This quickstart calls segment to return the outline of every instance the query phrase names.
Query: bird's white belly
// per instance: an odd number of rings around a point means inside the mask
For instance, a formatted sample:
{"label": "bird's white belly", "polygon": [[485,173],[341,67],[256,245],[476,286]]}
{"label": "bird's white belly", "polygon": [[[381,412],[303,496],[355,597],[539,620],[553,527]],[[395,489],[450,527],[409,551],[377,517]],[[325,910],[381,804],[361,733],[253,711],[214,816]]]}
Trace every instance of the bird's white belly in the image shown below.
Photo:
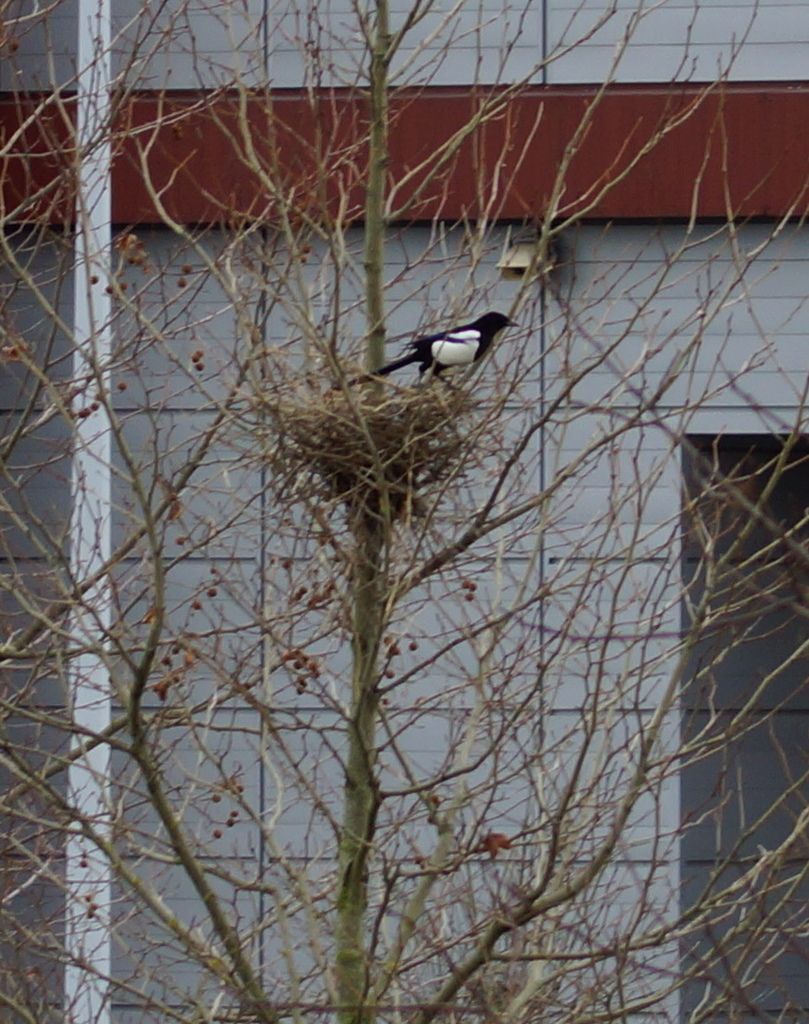
{"label": "bird's white belly", "polygon": [[432,344],[431,348],[433,359],[443,366],[467,365],[473,362],[477,347],[477,342],[466,342],[439,340]]}

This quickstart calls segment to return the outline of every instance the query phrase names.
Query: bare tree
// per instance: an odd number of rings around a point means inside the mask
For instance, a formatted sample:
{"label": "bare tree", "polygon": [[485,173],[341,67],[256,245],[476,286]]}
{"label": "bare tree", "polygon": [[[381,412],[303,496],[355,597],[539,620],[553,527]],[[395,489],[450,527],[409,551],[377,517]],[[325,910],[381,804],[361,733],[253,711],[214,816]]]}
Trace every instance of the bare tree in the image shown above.
{"label": "bare tree", "polygon": [[[40,92],[14,91],[15,130],[4,143],[3,259],[2,592],[0,759],[4,776],[0,999],[9,1020],[276,1021],[560,1021],[801,1019],[805,981],[805,705],[805,372],[783,340],[807,312],[790,278],[806,244],[802,225],[721,223],[609,228],[588,223],[607,197],[721,86],[746,42],[743,31],[713,79],[626,142],[582,195],[570,196],[572,175],[607,93],[655,12],[575,9],[541,52],[526,59],[536,6],[440,4],[261,7],[186,2],[121,14],[82,56],[62,52],[64,4],[33,13],[5,5],[5,43],[24,78],[26,45],[41,38]],[[502,220],[544,122],[541,104],[527,121],[521,101],[546,68],[603,39],[611,38],[603,82],[588,94],[538,218],[527,200],[524,224]],[[374,376],[388,345],[496,307],[520,324],[454,386]],[[428,149],[400,157],[396,139],[415,100],[454,74],[461,52],[472,84]],[[146,213],[104,238],[114,214],[100,206],[113,161]],[[192,226],[183,206],[198,159],[220,162],[199,183],[207,215]],[[459,165],[471,168],[470,208],[448,220]],[[668,73],[686,76],[700,55],[686,45]],[[173,70],[207,91],[173,93]],[[33,136],[50,171],[20,154]],[[282,93],[291,61],[304,90]],[[74,132],[73,86],[85,111]],[[745,428],[729,439],[727,408]]]}

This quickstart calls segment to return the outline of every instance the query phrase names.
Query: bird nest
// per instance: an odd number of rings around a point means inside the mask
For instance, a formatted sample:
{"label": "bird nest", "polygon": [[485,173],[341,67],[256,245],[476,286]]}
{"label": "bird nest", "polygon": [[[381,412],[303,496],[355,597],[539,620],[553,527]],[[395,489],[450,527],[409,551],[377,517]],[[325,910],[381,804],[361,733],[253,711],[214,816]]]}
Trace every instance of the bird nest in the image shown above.
{"label": "bird nest", "polygon": [[297,489],[313,483],[318,492],[343,503],[350,512],[401,519],[421,513],[423,495],[458,471],[466,438],[463,421],[473,406],[467,392],[442,386],[438,381],[421,387],[402,389],[386,381],[349,389],[321,392],[304,386],[292,393],[272,396],[265,404],[274,432],[266,456],[283,486],[294,485]]}

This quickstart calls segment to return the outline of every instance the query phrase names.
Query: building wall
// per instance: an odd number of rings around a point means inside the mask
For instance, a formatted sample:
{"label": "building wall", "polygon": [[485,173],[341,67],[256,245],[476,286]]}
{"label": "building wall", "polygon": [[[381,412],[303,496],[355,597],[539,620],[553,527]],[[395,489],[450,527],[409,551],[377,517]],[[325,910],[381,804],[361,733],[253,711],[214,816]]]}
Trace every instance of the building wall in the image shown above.
{"label": "building wall", "polygon": [[[632,737],[639,723],[650,722],[672,675],[672,647],[680,631],[681,437],[691,435],[784,433],[802,417],[797,385],[808,312],[800,281],[809,241],[803,227],[789,228],[772,242],[766,225],[749,225],[734,235],[721,227],[593,226],[579,228],[562,240],[561,261],[544,299],[544,322],[529,304],[524,332],[503,344],[481,379],[481,401],[518,345],[543,355],[544,388],[530,375],[519,402],[504,409],[502,447],[576,374],[582,379],[553,414],[521,489],[524,496],[567,473],[542,515],[495,564],[469,566],[479,581],[480,614],[491,613],[525,572],[541,543],[537,585],[547,590],[541,617],[510,638],[526,663],[543,660],[542,757],[545,813],[564,798],[568,770],[577,765],[583,794],[577,846],[582,863],[603,838],[633,766]],[[236,877],[271,876],[288,857],[318,873],[333,870],[334,841],[327,815],[339,807],[340,712],[326,695],[340,685],[341,657],[326,634],[311,650],[335,674],[299,694],[293,673],[272,675],[279,755],[268,762],[262,715],[248,706],[209,711],[192,731],[165,729],[159,742],[174,798],[206,864],[226,862]],[[207,701],[228,683],[235,665],[245,687],[262,686],[268,653],[257,625],[258,608],[277,605],[297,586],[313,583],[314,546],[301,540],[303,524],[276,517],[265,467],[236,422],[206,455],[184,494],[181,514],[167,528],[169,634],[165,650],[192,637],[200,667],[176,688],[178,699]],[[141,320],[117,314],[114,384],[127,383],[115,400],[127,457],[158,496],[187,463],[236,373],[242,348],[232,299],[206,272],[201,253],[161,229],[139,233],[150,270],[127,269],[128,297]],[[674,769],[659,774],[637,806],[604,883],[594,889],[588,911],[609,930],[637,914],[639,890],[649,920],[677,903],[679,888],[680,782]],[[442,318],[469,269],[463,236],[410,227],[391,240],[388,260],[393,333]],[[463,687],[442,693],[446,678],[426,674],[408,684],[406,701],[387,712],[398,742],[380,754],[392,780],[398,777],[396,749],[405,750],[426,778],[450,766],[465,715],[471,713]],[[193,920],[199,906],[182,873],[158,862],[168,847],[127,758],[116,755],[114,774],[125,800],[122,819],[140,835],[127,852],[133,869],[164,891],[182,919]],[[161,965],[153,984],[169,1002],[196,974],[190,966],[171,967],[170,938],[122,908],[122,934],[143,957],[117,954],[116,971],[136,982],[154,962]],[[501,769],[509,751],[501,747],[499,761],[485,761],[473,782],[487,820],[515,834],[536,825],[533,791]],[[152,585],[139,545],[116,571],[117,600],[126,608],[124,646],[143,634]],[[229,777],[243,780],[248,805],[278,815],[272,850],[244,817],[216,840],[229,804],[205,807],[204,797]],[[440,607],[445,635],[462,628],[455,594],[434,585],[405,604],[394,628],[425,643],[433,625],[419,620]],[[482,306],[508,307],[520,283],[503,281],[494,264],[512,236],[505,227],[475,271],[473,293]],[[428,837],[406,802],[389,804],[381,827],[391,851],[407,857]],[[114,536],[120,542],[140,523],[130,469],[119,453],[114,467]],[[65,458],[33,477],[25,492],[46,519],[64,513]],[[318,250],[308,269],[307,296],[323,331],[329,330],[335,266]],[[341,354],[355,350],[361,312],[353,271],[342,268]],[[223,881],[221,892],[241,924],[272,911],[265,901]],[[634,982],[639,990],[678,963],[676,949],[663,947],[640,959]],[[295,324],[280,316],[267,324],[266,341],[300,359],[300,337]],[[36,339],[42,314],[21,288],[12,302],[20,331]],[[316,615],[297,616],[283,642],[302,645],[318,627]],[[476,672],[478,657],[473,643],[454,648],[451,672]],[[315,808],[290,769],[304,760],[322,801]],[[54,281],[56,257],[44,250],[31,265],[35,281]],[[6,375],[3,401],[12,420],[21,396],[14,377]],[[226,235],[208,231],[202,250],[216,260],[225,251]],[[642,406],[675,364],[682,368],[651,408]],[[249,310],[258,278],[246,268],[239,287]],[[677,743],[678,717],[671,714],[661,749]],[[475,502],[474,488],[458,497],[457,523]],[[65,694],[58,679],[49,699],[57,709]],[[146,704],[159,711],[164,699],[150,689]],[[5,531],[7,558],[16,552],[14,532]],[[204,351],[203,372],[190,361],[195,350]],[[295,555],[287,569],[278,564],[292,544]],[[709,781],[693,768],[695,792]],[[349,237],[350,251],[359,254],[361,234]],[[468,808],[470,824],[479,812],[474,798]],[[515,733],[518,748],[532,740]]]}
{"label": "building wall", "polygon": [[[464,828],[480,813],[508,833],[535,828],[538,816],[561,803],[574,766],[585,792],[574,861],[583,864],[604,836],[634,765],[633,732],[651,723],[671,676],[681,624],[681,439],[688,435],[787,433],[802,418],[808,312],[803,281],[809,241],[805,228],[789,226],[770,242],[770,224],[739,227],[626,224],[581,226],[562,237],[559,265],[544,293],[531,296],[519,340],[505,342],[481,379],[482,402],[516,345],[534,346],[520,400],[507,408],[492,445],[501,451],[540,411],[559,401],[511,498],[530,497],[551,479],[563,479],[539,518],[492,561],[468,567],[479,581],[480,616],[508,600],[540,551],[536,585],[548,593],[541,614],[527,622],[515,675],[527,679],[542,660],[546,697],[529,734],[506,734],[499,757],[480,764]],[[235,417],[232,430],[207,452],[167,530],[170,663],[191,636],[199,669],[181,686],[183,698],[211,702],[193,731],[165,729],[160,740],[171,788],[206,866],[226,865],[236,878],[216,881],[237,922],[262,920],[273,913],[273,895],[246,891],[256,875],[288,886],[290,862],[324,874],[334,870],[334,834],[328,817],[339,804],[340,702],[334,698],[347,664],[327,632],[312,652],[330,664],[333,675],[300,694],[292,671],[273,678],[274,744],[270,756],[266,719],[256,706],[220,707],[215,694],[237,673],[246,688],[266,685],[268,650],[260,625],[262,612],[313,580],[314,542],[301,540],[301,522],[275,516],[266,465]],[[604,17],[596,6],[548,4],[502,10],[497,4],[448,23],[424,20],[425,51],[402,53],[401,83],[447,85],[528,80],[550,83],[601,82],[630,22],[634,30],[613,75],[618,82],[709,81],[722,69],[735,81],[800,78],[809,7],[781,4],[719,7],[664,4],[645,11],[621,6]],[[114,532],[119,541],[141,524],[131,465],[159,497],[195,451],[243,359],[244,320],[264,299],[260,277],[241,261],[235,290],[242,310],[204,268],[227,252],[227,232],[207,229],[200,248],[179,243],[167,229],[137,230],[149,270],[124,269],[128,292],[116,320],[115,393],[122,429],[115,463]],[[351,5],[318,6],[315,11],[253,4],[115,9],[122,69],[133,38],[143,39],[145,55],[127,73],[144,88],[196,89],[238,80],[284,87],[354,83],[360,74]],[[505,224],[470,272],[469,241],[462,233],[413,226],[396,231],[387,252],[391,335],[465,317],[467,309],[509,308],[520,286],[502,279],[495,264],[513,236]],[[679,902],[681,795],[675,766],[663,767],[640,802],[585,920],[574,908],[564,924],[571,952],[585,929],[609,937],[638,915],[654,921]],[[446,679],[424,673],[387,717],[396,740],[383,746],[384,777],[402,781],[397,750],[405,750],[424,779],[452,767],[470,708],[463,686],[442,691]],[[131,868],[158,887],[187,923],[199,916],[198,897],[167,859],[171,851],[124,757],[118,757],[114,774],[124,800],[121,819],[139,831],[125,852]],[[317,245],[304,271],[306,314],[325,336],[334,325],[333,294],[340,281],[340,357],[356,357],[363,316],[359,273],[361,234],[356,228],[348,237],[350,259],[337,267]],[[197,981],[181,952],[121,897],[116,974],[141,986],[152,957],[161,968],[146,984],[170,1003]],[[45,23],[34,19],[0,77],[2,87],[42,88],[70,78],[75,10],[63,2]],[[117,569],[116,590],[125,613],[123,641],[135,642],[148,624],[151,576],[143,577],[144,549],[137,545]],[[467,628],[454,591],[436,583],[404,606],[396,628],[423,641],[425,608],[440,609],[442,636]],[[48,470],[25,485],[33,505],[64,528],[67,440],[60,435]],[[235,779],[245,786],[244,803],[276,817],[273,847],[245,817],[224,830],[226,799],[201,812],[199,798]],[[391,803],[381,827],[392,856],[410,857],[426,840],[424,823],[405,797]],[[644,993],[678,969],[679,950],[666,946],[639,957],[630,975],[633,992]],[[522,780],[501,768],[542,733],[543,808]],[[301,348],[301,321],[276,315],[263,326],[262,343],[277,347],[294,367]],[[43,345],[40,305],[11,282],[18,329]],[[452,650],[451,672],[475,676],[481,654],[470,641]],[[472,878],[496,898],[511,884],[484,862]],[[19,410],[20,388],[11,372],[3,377],[3,412],[9,423]],[[462,487],[451,517],[458,529],[479,495],[474,480]],[[292,647],[312,634],[318,618],[300,613],[282,640]],[[319,995],[320,950],[303,949],[308,994]],[[53,283],[57,258],[40,251],[33,270],[36,279]],[[673,712],[664,724],[660,756],[676,746],[680,722]],[[300,763],[321,792],[321,803],[308,806]],[[266,938],[263,963],[274,980],[279,950]],[[315,47],[327,73],[318,79],[302,56]],[[117,1006],[122,1021],[139,1013],[135,996]],[[57,40],[54,70],[46,67],[47,31]],[[6,562],[18,555],[13,529],[4,535]],[[63,678],[48,699],[57,709],[65,698]],[[251,370],[247,389],[260,394],[263,378]],[[65,368],[58,353],[45,359],[57,375]],[[153,688],[146,701],[158,711],[165,701]],[[735,58],[729,38],[746,38]],[[676,998],[663,1011],[676,1018]]]}
{"label": "building wall", "polygon": [[[731,6],[670,0],[655,5],[624,2],[611,6],[599,2],[571,3],[564,0],[520,0],[515,4],[488,1],[469,7],[436,2],[414,27],[394,64],[398,85],[508,84],[517,80],[552,84],[616,82],[710,82],[720,74],[731,81],[800,80],[805,72],[805,55],[809,40],[809,14],[805,4],[737,2]],[[344,0],[304,5],[252,0],[232,6],[208,0],[143,5],[130,0],[117,0],[112,8],[119,70],[143,89],[195,89],[224,85],[234,77],[249,87],[266,81],[280,89],[308,84],[350,86],[364,73],[355,7]],[[22,2],[9,10],[15,48],[0,73],[0,88],[48,89],[53,81],[67,82],[74,73],[76,0],[61,0],[44,16],[33,15]],[[391,4],[391,30],[402,27],[409,5]]]}
{"label": "building wall", "polygon": [[[803,334],[809,314],[801,277],[809,239],[799,226],[770,241],[768,225],[747,225],[735,236],[722,227],[632,226],[580,228],[568,242],[569,265],[560,271],[556,332],[560,342],[546,362],[547,399],[573,375],[591,367],[549,427],[546,444],[549,479],[572,463],[579,468],[555,498],[546,536],[547,627],[562,626],[576,608],[577,637],[568,638],[549,720],[573,751],[591,744],[596,764],[605,749],[588,735],[587,724],[595,706],[609,723],[609,708],[632,709],[633,720],[650,722],[679,667],[677,645],[684,609],[680,558],[683,530],[683,459],[690,460],[687,438],[724,439],[730,449],[736,436],[740,451],[757,442],[764,445],[759,461],[772,460],[772,436],[805,431]],[[795,613],[793,580],[765,553],[768,531],[758,531],[745,543],[744,604],[735,589],[736,612],[714,630],[712,655],[703,644],[691,655],[686,673],[707,672],[700,699],[686,696],[683,734],[675,707],[668,738],[673,750],[720,714],[717,734],[738,735],[736,742],[721,742],[715,757],[684,762],[683,772],[660,778],[626,835],[634,870],[627,873],[627,888],[638,896],[646,876],[639,866],[649,857],[659,906],[675,906],[680,885],[684,908],[708,891],[718,859],[729,857],[722,879],[742,876],[754,851],[778,849],[794,826],[797,811],[783,795],[789,785],[800,807],[805,795],[805,759],[797,750],[805,740],[802,690],[806,667],[803,622]],[[754,974],[737,1005],[727,996],[721,1005],[738,1009],[748,998],[750,1015],[787,1008],[801,1016],[807,963],[793,941],[782,946],[774,928],[769,966]],[[771,501],[775,521],[803,525],[805,485],[799,464]],[[710,958],[725,941],[725,970],[743,976],[743,940],[729,937],[730,921],[709,930],[698,949]],[[801,915],[799,850],[791,850],[779,886],[793,927]],[[691,983],[681,1012],[695,1011],[702,996],[720,991],[723,966],[712,964]],[[634,762],[628,737],[605,726],[617,771],[630,771]],[[749,914],[771,877],[741,887],[733,901],[740,915]],[[692,535],[683,565],[693,608],[701,592],[692,582],[697,559],[707,557]],[[598,805],[608,805],[615,776],[605,771]],[[763,689],[748,716],[744,698],[756,686]],[[583,459],[588,447],[613,433],[614,438]],[[658,967],[676,970],[676,951]],[[737,534],[732,530],[718,544],[728,546]],[[688,821],[682,848],[677,832]],[[777,577],[780,595],[767,593]],[[784,668],[790,651],[798,656]]]}

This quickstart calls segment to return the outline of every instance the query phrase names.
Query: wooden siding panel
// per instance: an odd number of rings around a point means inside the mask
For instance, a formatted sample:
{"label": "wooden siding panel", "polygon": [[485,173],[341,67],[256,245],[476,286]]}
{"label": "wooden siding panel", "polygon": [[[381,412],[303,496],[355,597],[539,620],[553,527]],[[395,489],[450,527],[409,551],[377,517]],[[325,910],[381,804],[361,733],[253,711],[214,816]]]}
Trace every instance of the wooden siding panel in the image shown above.
{"label": "wooden siding panel", "polygon": [[[809,87],[746,87],[702,97],[693,86],[674,91],[613,88],[598,103],[589,132],[567,172],[563,205],[554,211],[556,217],[586,212],[593,217],[674,217],[703,216],[800,214],[806,209],[809,141],[803,128],[809,115]],[[113,201],[115,221],[126,223],[159,222],[162,217],[144,184],[139,146],[151,142],[146,163],[151,182],[171,216],[185,222],[221,222],[236,214],[273,221],[273,207],[243,150],[236,98],[219,96],[213,115],[197,109],[193,96],[160,102],[152,96],[137,96],[120,117],[121,148],[114,170]],[[494,210],[499,217],[522,219],[547,216],[549,198],[566,143],[576,131],[593,98],[593,90],[552,88],[518,94],[509,104],[509,117],[493,122],[451,162],[439,179],[419,194],[417,174],[396,197],[402,217],[475,217],[479,211],[478,180],[493,175],[496,161],[501,189]],[[358,219],[363,209],[364,109],[356,98],[319,92],[311,104],[302,94],[279,94],[270,105],[256,98],[249,101],[247,123],[262,163],[278,156],[296,200],[316,218],[322,201],[333,212],[342,197],[351,217]],[[71,141],[59,112],[35,116],[22,145],[12,154],[2,188],[9,215],[18,219],[46,213],[54,221],[66,215],[70,181]],[[402,96],[392,102],[395,129],[391,135],[391,176],[399,180],[437,151],[474,111],[476,100],[470,96],[432,90],[417,97]],[[626,168],[630,156],[665,124],[691,107],[693,111],[637,164],[591,206],[592,192]],[[0,101],[0,122],[8,134],[35,110],[33,99]],[[353,158],[335,163],[323,198],[319,187],[323,166],[340,148]],[[47,185],[50,189],[32,210],[11,214],[18,202]],[[331,140],[327,152],[317,157],[316,128]],[[517,137],[521,145],[511,148],[508,139]]]}
{"label": "wooden siding panel", "polygon": [[[705,95],[693,86],[630,89],[615,85],[593,109],[591,125],[566,174],[563,204],[549,212],[548,205],[563,153],[595,98],[592,88],[549,88],[521,93],[507,103],[507,115],[493,121],[459,150],[438,179],[427,186],[418,172],[396,194],[394,205],[403,219],[476,217],[480,212],[479,178],[492,181],[496,164],[499,191],[485,215],[516,219],[579,215],[602,218],[768,216],[804,213],[807,205],[809,86],[731,87]],[[276,213],[244,146],[237,97],[222,94],[210,112],[199,108],[198,96],[178,97],[163,102],[149,95],[137,96],[120,115],[113,183],[113,217],[119,223],[160,222],[161,214],[145,185],[141,151],[148,141],[147,172],[170,216],[184,222],[223,222],[235,215],[272,222]],[[349,94],[318,92],[310,99],[300,93],[279,93],[270,102],[256,97],[248,100],[246,125],[262,166],[276,159],[293,200],[312,217],[331,215],[344,200],[350,218],[362,217],[366,115],[362,102]],[[478,100],[471,94],[436,89],[416,95],[404,94],[392,100],[391,181],[399,181],[434,155],[477,109]],[[39,186],[51,189],[25,217],[49,211],[51,219],[65,217],[71,146],[61,115],[54,109],[49,117],[36,114],[19,149],[15,147],[3,185],[8,211]],[[0,122],[9,135],[34,108],[33,101],[0,101]],[[629,159],[674,118],[683,119],[629,170]],[[322,166],[331,163],[331,173],[322,188]],[[607,182],[613,184],[592,201]]]}

